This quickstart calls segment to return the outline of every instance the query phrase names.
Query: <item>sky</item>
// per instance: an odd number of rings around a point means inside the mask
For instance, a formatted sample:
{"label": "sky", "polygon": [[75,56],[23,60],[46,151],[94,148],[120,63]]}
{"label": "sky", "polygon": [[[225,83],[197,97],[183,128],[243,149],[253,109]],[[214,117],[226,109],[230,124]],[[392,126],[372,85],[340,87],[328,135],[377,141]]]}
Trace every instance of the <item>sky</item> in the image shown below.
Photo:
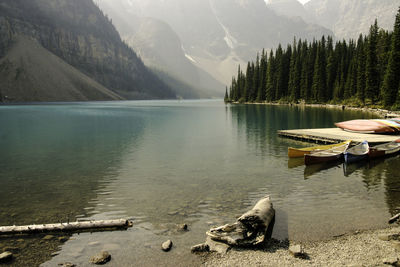
{"label": "sky", "polygon": [[297,0],[303,4],[307,3],[307,2],[311,0]]}

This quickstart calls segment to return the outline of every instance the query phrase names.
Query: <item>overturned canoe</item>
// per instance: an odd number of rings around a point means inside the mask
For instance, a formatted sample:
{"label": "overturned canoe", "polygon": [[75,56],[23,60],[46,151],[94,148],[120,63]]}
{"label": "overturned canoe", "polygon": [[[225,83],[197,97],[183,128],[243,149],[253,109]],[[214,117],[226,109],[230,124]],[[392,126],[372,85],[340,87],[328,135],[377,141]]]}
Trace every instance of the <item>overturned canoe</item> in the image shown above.
{"label": "overturned canoe", "polygon": [[289,147],[288,150],[288,157],[290,158],[303,157],[304,155],[312,153],[326,150],[335,148],[336,147],[341,146],[346,144],[350,144],[351,141],[349,140],[341,143],[328,145],[323,145],[310,147],[302,148],[295,148]]}
{"label": "overturned canoe", "polygon": [[348,149],[344,152],[344,159],[346,163],[351,163],[363,160],[367,158],[368,157],[369,149],[369,145],[367,141],[364,141]]}
{"label": "overturned canoe", "polygon": [[305,165],[309,165],[319,163],[327,162],[332,161],[339,160],[343,157],[343,153],[345,152],[349,145],[349,143],[347,143],[340,146],[338,146],[334,148],[322,151],[304,155],[305,163]]}
{"label": "overturned canoe", "polygon": [[400,132],[400,122],[396,119],[390,119],[385,120],[381,119],[368,120],[360,119],[358,120],[353,120],[335,123],[336,126],[346,131],[361,133],[386,133],[391,134]]}
{"label": "overturned canoe", "polygon": [[400,139],[395,140],[395,141],[382,144],[374,146],[375,147],[370,147],[369,153],[369,157],[371,158],[375,158],[388,156],[393,155],[399,152],[400,150]]}

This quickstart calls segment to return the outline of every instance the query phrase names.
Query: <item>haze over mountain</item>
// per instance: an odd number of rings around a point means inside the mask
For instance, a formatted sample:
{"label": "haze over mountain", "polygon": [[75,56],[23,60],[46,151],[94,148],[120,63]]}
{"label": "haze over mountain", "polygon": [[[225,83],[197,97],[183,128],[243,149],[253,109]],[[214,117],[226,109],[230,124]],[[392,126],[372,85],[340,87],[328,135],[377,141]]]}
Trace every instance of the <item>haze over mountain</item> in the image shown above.
{"label": "haze over mountain", "polygon": [[317,23],[332,30],[337,38],[342,39],[342,38],[347,39],[351,38],[356,39],[360,33],[368,33],[369,28],[374,22],[375,18],[377,18],[379,27],[389,30],[393,28],[393,23],[398,9],[400,5],[400,1],[396,0],[312,0],[304,5],[305,10],[311,14],[315,18]]}
{"label": "haze over mountain", "polygon": [[[323,27],[306,23],[300,18],[290,18],[278,15],[266,6],[265,0],[211,0],[207,1],[199,0],[171,0],[167,1],[159,0],[146,1],[140,0],[96,0],[99,5],[115,22],[118,29],[133,48],[142,51],[136,39],[136,33],[134,29],[127,32],[128,26],[136,23],[138,18],[149,18],[158,20],[158,25],[162,22],[169,25],[168,32],[169,38],[165,39],[163,45],[169,46],[170,56],[166,65],[175,65],[171,61],[180,58],[184,55],[189,62],[207,72],[216,79],[226,84],[230,82],[232,75],[236,72],[238,64],[246,64],[248,60],[252,59],[255,53],[260,51],[264,48],[274,48],[280,43],[284,44],[293,42],[294,37],[306,39],[320,38],[323,34],[328,35],[333,33]],[[150,37],[155,23],[148,21],[146,27],[150,27],[149,31],[142,28],[141,32],[146,32],[146,40],[157,40],[158,36]],[[147,55],[155,54],[163,49],[160,45],[156,45],[151,49],[147,46]],[[145,62],[151,65],[151,61],[147,56]],[[173,42],[167,43],[173,37]]]}
{"label": "haze over mountain", "polygon": [[111,23],[91,0],[0,0],[0,76],[1,80],[0,95],[2,101],[53,101],[88,100],[162,98],[175,98],[175,93],[155,75],[147,69],[131,48],[122,42],[120,36]]}

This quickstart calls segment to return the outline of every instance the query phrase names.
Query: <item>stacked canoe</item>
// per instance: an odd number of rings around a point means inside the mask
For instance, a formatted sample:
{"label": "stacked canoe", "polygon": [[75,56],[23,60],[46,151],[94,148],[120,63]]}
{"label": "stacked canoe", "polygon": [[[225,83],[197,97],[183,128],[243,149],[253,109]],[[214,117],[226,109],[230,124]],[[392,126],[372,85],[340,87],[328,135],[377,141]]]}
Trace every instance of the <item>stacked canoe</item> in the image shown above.
{"label": "stacked canoe", "polygon": [[375,158],[393,155],[400,151],[400,138],[395,141],[370,147],[367,141],[364,141],[350,148],[349,147],[351,141],[349,140],[341,143],[330,145],[309,147],[305,148],[296,148],[288,147],[288,156],[291,158],[300,157],[304,157],[304,161],[305,165],[336,161],[343,159],[347,163],[351,163],[363,160],[369,158]]}
{"label": "stacked canoe", "polygon": [[341,122],[335,123],[336,126],[346,131],[352,132],[363,133],[368,133],[391,134],[396,134],[400,133],[400,118],[395,118],[391,119],[374,119],[368,120],[364,119],[352,120]]}

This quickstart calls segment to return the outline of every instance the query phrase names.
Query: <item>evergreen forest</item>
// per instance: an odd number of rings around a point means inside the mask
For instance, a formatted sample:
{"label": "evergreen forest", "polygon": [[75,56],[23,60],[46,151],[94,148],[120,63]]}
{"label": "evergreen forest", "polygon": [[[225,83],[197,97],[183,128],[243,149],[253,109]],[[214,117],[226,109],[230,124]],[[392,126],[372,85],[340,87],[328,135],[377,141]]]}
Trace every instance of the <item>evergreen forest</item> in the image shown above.
{"label": "evergreen forest", "polygon": [[225,97],[225,102],[237,102],[241,103],[252,102],[303,103],[322,103],[343,104],[355,106],[383,107],[390,109],[400,109],[400,7],[396,17],[393,31],[387,31],[379,28],[377,20],[370,28],[369,33],[365,36],[361,34],[357,40],[348,40],[334,41],[332,37],[323,38],[311,42],[294,39],[293,44],[290,44],[285,48],[280,45],[273,51],[268,52],[264,50],[257,57],[255,62],[248,62],[246,69],[238,68],[237,76],[232,78],[230,89],[226,88]]}

